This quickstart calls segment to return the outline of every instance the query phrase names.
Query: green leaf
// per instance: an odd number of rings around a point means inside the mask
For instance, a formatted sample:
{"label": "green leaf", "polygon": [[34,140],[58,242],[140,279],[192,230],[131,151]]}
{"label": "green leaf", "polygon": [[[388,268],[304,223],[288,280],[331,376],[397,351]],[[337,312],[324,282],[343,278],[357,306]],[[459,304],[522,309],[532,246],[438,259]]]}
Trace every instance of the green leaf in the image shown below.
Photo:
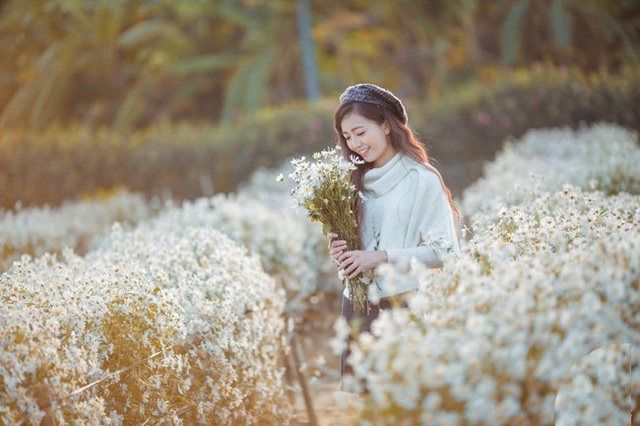
{"label": "green leaf", "polygon": [[226,93],[225,103],[223,109],[223,122],[230,122],[234,113],[239,108],[248,113],[253,113],[263,104],[266,94],[268,80],[271,72],[272,66],[277,50],[277,46],[269,46],[255,56],[253,56],[240,67],[233,77],[228,86]]}
{"label": "green leaf", "polygon": [[558,46],[564,47],[570,44],[572,36],[572,24],[571,17],[565,10],[563,0],[553,0],[549,12],[549,17],[553,30],[555,42]]}
{"label": "green leaf", "polygon": [[171,97],[170,100],[162,110],[165,115],[167,115],[181,104],[194,96],[202,87],[208,83],[208,79],[206,75],[202,75],[192,79],[181,86],[177,90]]}
{"label": "green leaf", "polygon": [[58,42],[54,43],[47,48],[37,60],[37,66],[41,69],[50,69],[55,66],[59,56],[65,49],[69,48],[69,43],[66,39]]}
{"label": "green leaf", "polygon": [[236,71],[228,85],[225,94],[225,99],[223,107],[222,120],[223,123],[227,123],[231,121],[235,112],[242,104],[242,98],[243,88],[250,72],[250,67],[246,66],[242,66]]}
{"label": "green leaf", "polygon": [[47,120],[60,106],[58,102],[64,92],[67,88],[72,76],[71,70],[67,68],[60,69],[55,70],[39,85],[39,89],[33,106],[30,113],[30,125],[35,128],[42,126]]}
{"label": "green leaf", "polygon": [[515,4],[511,7],[503,25],[501,37],[502,55],[502,59],[505,64],[511,64],[515,61],[520,45],[520,32],[522,19],[530,5],[530,0],[517,0]]}
{"label": "green leaf", "polygon": [[169,26],[162,19],[154,19],[152,20],[145,21],[133,26],[121,34],[117,43],[122,47],[129,47],[152,40],[158,36],[163,35]]}
{"label": "green leaf", "polygon": [[245,101],[248,113],[255,113],[263,103],[266,96],[267,84],[275,57],[276,51],[276,46],[268,46],[255,61],[248,78],[245,96]]}
{"label": "green leaf", "polygon": [[126,129],[134,123],[137,117],[137,113],[136,109],[138,104],[144,101],[144,93],[147,88],[155,86],[157,81],[156,77],[152,75],[149,75],[137,81],[134,87],[128,92],[126,97],[119,108],[114,121],[114,129],[118,131],[122,131]]}
{"label": "green leaf", "polygon": [[102,0],[96,9],[93,16],[94,26],[93,30],[96,41],[99,45],[106,46],[111,46],[116,42],[122,23],[122,11],[118,2],[110,2]]}
{"label": "green leaf", "polygon": [[238,63],[238,56],[230,53],[225,53],[221,54],[217,54],[205,55],[189,58],[176,63],[171,66],[172,71],[181,74],[200,73],[212,71],[212,70],[228,68],[234,66]]}

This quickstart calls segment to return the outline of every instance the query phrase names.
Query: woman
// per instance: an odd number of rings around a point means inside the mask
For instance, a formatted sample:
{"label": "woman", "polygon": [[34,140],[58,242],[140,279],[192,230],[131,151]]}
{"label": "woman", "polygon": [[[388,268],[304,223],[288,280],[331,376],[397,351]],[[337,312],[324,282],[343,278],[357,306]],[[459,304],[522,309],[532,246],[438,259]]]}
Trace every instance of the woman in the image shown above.
{"label": "woman", "polygon": [[[347,160],[353,156],[361,160],[350,177],[365,199],[357,205],[356,211],[362,250],[348,250],[345,241],[335,234],[330,234],[329,251],[342,275],[353,277],[361,273],[373,274],[374,280],[369,287],[369,308],[365,313],[354,310],[345,288],[341,313],[351,327],[357,324],[358,332],[370,331],[371,324],[381,310],[392,308],[395,300],[418,288],[418,282],[401,282],[393,286],[375,274],[375,267],[386,262],[401,263],[416,259],[434,268],[439,268],[446,253],[459,254],[456,224],[457,211],[453,203],[451,194],[438,171],[431,165],[425,149],[408,126],[408,118],[403,104],[392,92],[372,84],[357,84],[346,89],[340,97],[340,104],[335,113],[334,125],[342,152]],[[342,355],[341,376],[352,372],[347,362],[348,349]]]}

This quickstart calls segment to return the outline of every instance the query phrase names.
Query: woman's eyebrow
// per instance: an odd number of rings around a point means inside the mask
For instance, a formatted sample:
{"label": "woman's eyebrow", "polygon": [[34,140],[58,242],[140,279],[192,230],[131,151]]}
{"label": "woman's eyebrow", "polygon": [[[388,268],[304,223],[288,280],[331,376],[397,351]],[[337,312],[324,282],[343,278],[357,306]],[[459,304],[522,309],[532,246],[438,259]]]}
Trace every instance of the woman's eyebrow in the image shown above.
{"label": "woman's eyebrow", "polygon": [[[359,125],[354,127],[350,130],[352,132],[360,128],[361,128],[365,127],[363,125]],[[343,133],[345,133],[344,130]]]}

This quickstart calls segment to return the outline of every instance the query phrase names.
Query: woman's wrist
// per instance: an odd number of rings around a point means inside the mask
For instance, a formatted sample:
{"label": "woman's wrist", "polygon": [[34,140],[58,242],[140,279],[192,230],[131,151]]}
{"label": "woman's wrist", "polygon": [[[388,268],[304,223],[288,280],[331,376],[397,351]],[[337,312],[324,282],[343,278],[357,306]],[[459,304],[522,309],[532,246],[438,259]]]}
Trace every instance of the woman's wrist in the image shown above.
{"label": "woman's wrist", "polygon": [[386,250],[377,250],[380,256],[379,264],[387,263],[388,261],[388,255]]}

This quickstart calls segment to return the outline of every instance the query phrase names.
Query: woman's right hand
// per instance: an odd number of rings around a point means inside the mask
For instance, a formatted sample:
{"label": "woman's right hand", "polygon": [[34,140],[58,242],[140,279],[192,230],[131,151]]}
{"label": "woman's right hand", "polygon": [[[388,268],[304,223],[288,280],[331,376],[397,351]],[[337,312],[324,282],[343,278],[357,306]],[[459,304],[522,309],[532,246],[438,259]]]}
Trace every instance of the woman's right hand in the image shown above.
{"label": "woman's right hand", "polygon": [[328,248],[329,249],[329,253],[333,259],[335,263],[339,265],[339,259],[341,255],[345,252],[347,248],[347,244],[345,240],[339,240],[338,234],[334,233],[327,233],[330,240]]}

